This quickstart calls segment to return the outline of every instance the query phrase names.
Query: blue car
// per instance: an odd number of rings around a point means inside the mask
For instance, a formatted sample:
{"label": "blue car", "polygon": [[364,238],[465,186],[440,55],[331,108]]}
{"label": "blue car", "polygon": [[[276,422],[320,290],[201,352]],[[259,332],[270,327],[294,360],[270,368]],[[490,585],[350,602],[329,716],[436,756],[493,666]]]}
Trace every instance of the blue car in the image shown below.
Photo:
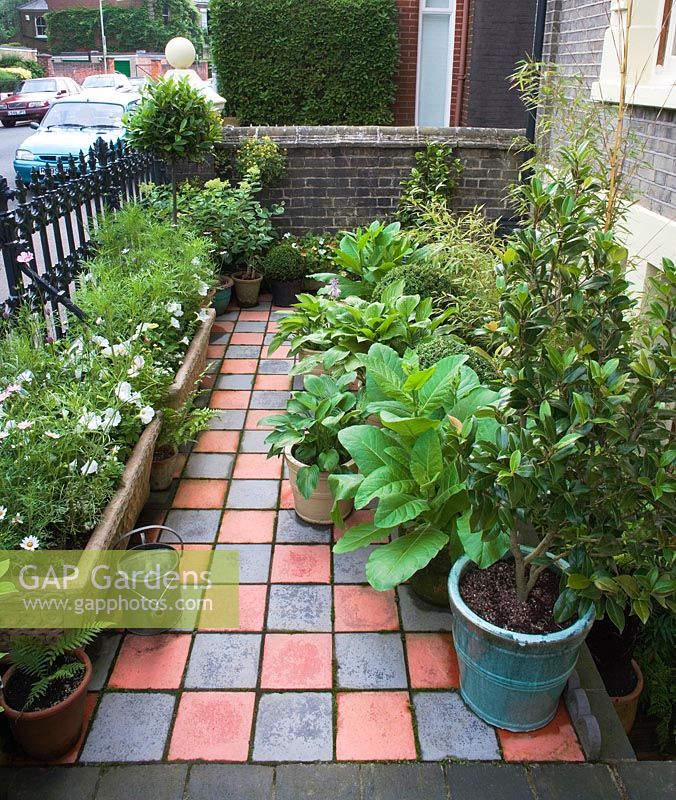
{"label": "blue car", "polygon": [[25,140],[16,151],[13,163],[16,172],[26,182],[30,181],[33,168],[43,173],[47,165],[55,169],[58,158],[66,158],[71,155],[77,157],[81,151],[86,154],[99,137],[110,144],[116,142],[126,134],[122,119],[125,112],[131,110],[140,99],[139,94],[123,94],[101,91],[91,96],[83,94],[55,101],[39,125],[33,122],[36,132]]}

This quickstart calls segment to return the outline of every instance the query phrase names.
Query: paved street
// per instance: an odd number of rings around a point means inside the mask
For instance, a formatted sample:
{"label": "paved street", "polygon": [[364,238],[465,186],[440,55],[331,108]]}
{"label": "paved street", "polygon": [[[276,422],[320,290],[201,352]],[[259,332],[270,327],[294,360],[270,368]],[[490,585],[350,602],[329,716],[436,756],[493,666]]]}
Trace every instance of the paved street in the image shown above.
{"label": "paved street", "polygon": [[13,128],[4,128],[0,127],[0,175],[7,178],[12,188],[14,187],[14,172],[12,163],[16,149],[27,137],[33,133],[28,124],[22,123]]}

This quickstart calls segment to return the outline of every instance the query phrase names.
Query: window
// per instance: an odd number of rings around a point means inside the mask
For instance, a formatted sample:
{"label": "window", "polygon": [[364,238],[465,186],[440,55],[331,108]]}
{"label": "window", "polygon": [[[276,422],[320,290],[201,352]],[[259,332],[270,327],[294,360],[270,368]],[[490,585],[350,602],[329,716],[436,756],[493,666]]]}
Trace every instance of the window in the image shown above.
{"label": "window", "polygon": [[42,16],[37,16],[35,19],[35,24],[36,38],[47,38],[46,23],[46,19]]}
{"label": "window", "polygon": [[452,48],[455,14],[455,0],[421,0],[420,7],[417,78],[416,125],[439,127],[448,126],[450,118],[450,104],[452,57]]}
{"label": "window", "polygon": [[[676,108],[676,0],[634,0],[629,28],[626,97],[631,105]],[[620,90],[620,54],[627,28],[627,0],[613,0],[609,4],[609,25],[605,34],[599,80],[592,86],[592,98],[610,102],[618,102]]]}

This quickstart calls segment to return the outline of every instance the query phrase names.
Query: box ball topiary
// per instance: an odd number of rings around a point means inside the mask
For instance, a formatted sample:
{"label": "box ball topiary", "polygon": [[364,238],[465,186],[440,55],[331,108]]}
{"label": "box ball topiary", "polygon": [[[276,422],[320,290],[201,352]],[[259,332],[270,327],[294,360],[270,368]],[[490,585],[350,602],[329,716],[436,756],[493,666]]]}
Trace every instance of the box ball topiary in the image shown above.
{"label": "box ball topiary", "polygon": [[404,279],[404,294],[408,295],[417,294],[422,298],[431,298],[434,308],[443,309],[455,304],[458,293],[451,277],[442,267],[433,263],[423,261],[416,263],[408,263],[397,266],[387,273],[375,288],[373,296],[373,300],[381,300],[383,291],[392,283]]}
{"label": "box ball topiary", "polygon": [[453,355],[468,355],[465,365],[475,371],[482,383],[490,383],[498,379],[498,373],[491,363],[480,355],[470,346],[460,338],[452,335],[444,335],[435,337],[420,345],[416,351],[419,358],[419,364],[421,369],[429,368],[445,357]]}
{"label": "box ball topiary", "polygon": [[305,261],[300,251],[289,244],[283,243],[275,246],[270,249],[264,259],[262,265],[264,275],[269,281],[288,282],[298,281],[305,277],[306,272]]}

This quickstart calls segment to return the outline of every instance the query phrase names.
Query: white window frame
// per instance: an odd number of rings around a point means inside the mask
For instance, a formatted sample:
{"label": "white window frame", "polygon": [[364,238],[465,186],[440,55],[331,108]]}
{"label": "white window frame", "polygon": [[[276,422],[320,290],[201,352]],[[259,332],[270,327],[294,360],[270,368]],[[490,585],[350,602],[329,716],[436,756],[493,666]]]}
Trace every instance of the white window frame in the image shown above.
{"label": "white window frame", "polygon": [[[46,32],[47,28],[47,24],[45,19],[43,15],[39,15],[34,18],[35,36],[36,38],[45,39],[48,37]],[[43,20],[43,27],[44,33],[39,33],[38,24],[38,20]]]}
{"label": "white window frame", "polygon": [[453,63],[456,15],[456,0],[449,0],[448,8],[426,8],[426,0],[419,0],[419,9],[417,55],[416,78],[415,124],[419,126],[419,110],[421,83],[423,17],[427,15],[446,15],[450,17],[449,26],[448,59],[449,69],[447,77],[448,81],[445,102],[445,115],[443,127],[448,127],[450,123],[450,110],[453,80]]}

